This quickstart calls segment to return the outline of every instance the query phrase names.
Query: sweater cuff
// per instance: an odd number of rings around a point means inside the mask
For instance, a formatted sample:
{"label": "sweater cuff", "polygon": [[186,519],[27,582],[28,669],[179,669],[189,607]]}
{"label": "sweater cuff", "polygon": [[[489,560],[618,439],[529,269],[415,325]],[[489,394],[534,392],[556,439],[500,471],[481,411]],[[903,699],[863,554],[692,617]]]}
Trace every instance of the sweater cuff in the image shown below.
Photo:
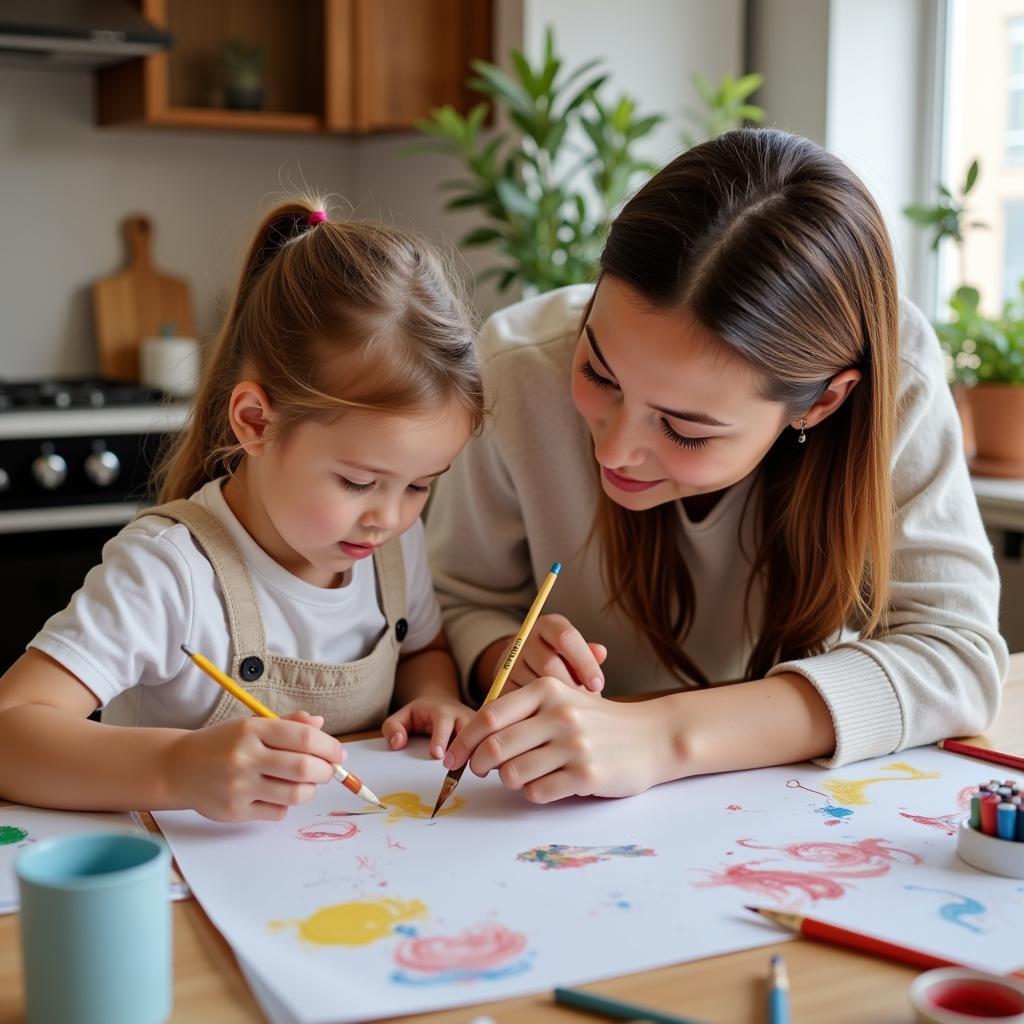
{"label": "sweater cuff", "polygon": [[496,609],[480,609],[447,623],[445,627],[446,635],[458,668],[461,694],[464,702],[471,706],[476,706],[477,700],[470,688],[470,675],[479,656],[490,644],[501,638],[515,636],[523,621]]}
{"label": "sweater cuff", "polygon": [[824,701],[831,715],[836,735],[836,747],[831,757],[816,759],[814,763],[829,769],[860,760],[891,754],[901,746],[904,730],[902,707],[889,677],[876,661],[864,652],[851,647],[839,647],[818,656],[777,665],[768,672],[768,677],[785,672],[795,672],[805,677],[816,689]]}

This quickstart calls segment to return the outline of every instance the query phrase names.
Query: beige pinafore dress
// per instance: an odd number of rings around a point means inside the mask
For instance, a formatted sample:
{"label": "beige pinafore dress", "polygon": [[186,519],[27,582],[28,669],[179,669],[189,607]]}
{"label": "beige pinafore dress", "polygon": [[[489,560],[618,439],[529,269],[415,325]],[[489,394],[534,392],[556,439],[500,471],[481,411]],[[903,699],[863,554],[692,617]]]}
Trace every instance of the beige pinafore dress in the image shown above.
{"label": "beige pinafore dress", "polygon": [[[333,735],[377,728],[388,714],[393,692],[400,645],[407,632],[405,573],[399,537],[381,546],[373,555],[378,597],[387,625],[370,653],[357,661],[338,665],[319,663],[272,654],[267,650],[263,622],[250,574],[236,543],[215,515],[193,501],[181,499],[146,510],[139,515],[159,515],[186,526],[212,565],[220,587],[231,643],[231,665],[221,667],[256,697],[281,716],[300,710],[325,717],[324,730]],[[203,727],[252,713],[224,690]],[[345,628],[345,622],[338,622],[339,631]]]}

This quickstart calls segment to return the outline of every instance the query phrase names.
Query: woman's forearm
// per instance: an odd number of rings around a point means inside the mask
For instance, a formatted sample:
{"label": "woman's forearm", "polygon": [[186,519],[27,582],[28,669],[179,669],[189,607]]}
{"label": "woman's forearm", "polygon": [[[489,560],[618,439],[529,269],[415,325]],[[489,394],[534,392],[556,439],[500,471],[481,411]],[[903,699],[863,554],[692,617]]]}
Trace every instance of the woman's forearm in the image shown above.
{"label": "woman's forearm", "polygon": [[155,728],[128,728],[101,724],[53,707],[36,704],[23,704],[0,711],[0,796],[15,802],[72,810],[93,810],[168,809],[182,806],[176,798],[170,752],[187,730]]}
{"label": "woman's forearm", "polygon": [[831,715],[820,695],[804,677],[796,673],[783,673],[766,679],[675,694],[650,701],[652,720],[668,730],[669,740],[664,777],[654,780],[658,783],[687,776],[792,763],[832,754],[836,740]]}

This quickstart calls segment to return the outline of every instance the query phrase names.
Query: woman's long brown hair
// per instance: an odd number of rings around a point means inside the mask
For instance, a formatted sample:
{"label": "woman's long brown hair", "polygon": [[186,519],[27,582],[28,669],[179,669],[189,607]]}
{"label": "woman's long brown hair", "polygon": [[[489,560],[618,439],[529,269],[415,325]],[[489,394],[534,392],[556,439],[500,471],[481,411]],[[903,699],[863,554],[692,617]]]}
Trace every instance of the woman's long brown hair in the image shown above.
{"label": "woman's long brown hair", "polygon": [[329,220],[309,225],[310,213],[323,208],[318,200],[304,197],[278,206],[262,222],[251,245],[226,321],[213,347],[187,427],[158,467],[158,501],[187,497],[206,482],[234,470],[242,456],[227,415],[234,385],[249,378],[263,386],[279,418],[277,429],[282,435],[306,417],[330,419],[354,406],[395,413],[421,411],[454,403],[464,409],[475,429],[483,421],[484,398],[471,321],[437,253],[429,245],[411,235],[379,223]]}
{"label": "woman's long brown hair", "polygon": [[[784,431],[761,463],[756,498],[756,543],[745,601],[759,588],[764,608],[747,666],[748,678],[760,678],[778,662],[820,653],[841,627],[854,621],[865,636],[883,628],[888,601],[893,519],[890,488],[890,459],[895,426],[898,343],[898,299],[894,260],[884,220],[863,183],[838,159],[810,141],[775,130],[737,130],[689,150],[662,169],[627,204],[612,225],[601,259],[601,273],[628,285],[660,313],[686,311],[759,372],[765,399],[785,403],[788,419],[799,419],[842,369],[858,368],[864,376],[842,405],[798,445],[791,430]],[[672,503],[641,512],[627,511],[602,493],[595,523],[610,599],[648,639],[661,662],[672,672],[704,684],[709,682],[683,651],[697,596],[678,546],[678,517]]]}

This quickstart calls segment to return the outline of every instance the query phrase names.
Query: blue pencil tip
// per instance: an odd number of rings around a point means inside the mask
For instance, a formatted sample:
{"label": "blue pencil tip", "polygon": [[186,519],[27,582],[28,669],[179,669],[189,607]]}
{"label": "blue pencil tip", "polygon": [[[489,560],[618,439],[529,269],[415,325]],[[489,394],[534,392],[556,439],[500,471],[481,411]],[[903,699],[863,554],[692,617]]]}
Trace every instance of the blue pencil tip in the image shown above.
{"label": "blue pencil tip", "polygon": [[780,964],[782,961],[782,957],[778,954],[774,954],[771,958],[771,964],[774,965]]}
{"label": "blue pencil tip", "polygon": [[560,571],[562,566],[560,562],[554,562],[551,568],[551,572],[557,575]]}

